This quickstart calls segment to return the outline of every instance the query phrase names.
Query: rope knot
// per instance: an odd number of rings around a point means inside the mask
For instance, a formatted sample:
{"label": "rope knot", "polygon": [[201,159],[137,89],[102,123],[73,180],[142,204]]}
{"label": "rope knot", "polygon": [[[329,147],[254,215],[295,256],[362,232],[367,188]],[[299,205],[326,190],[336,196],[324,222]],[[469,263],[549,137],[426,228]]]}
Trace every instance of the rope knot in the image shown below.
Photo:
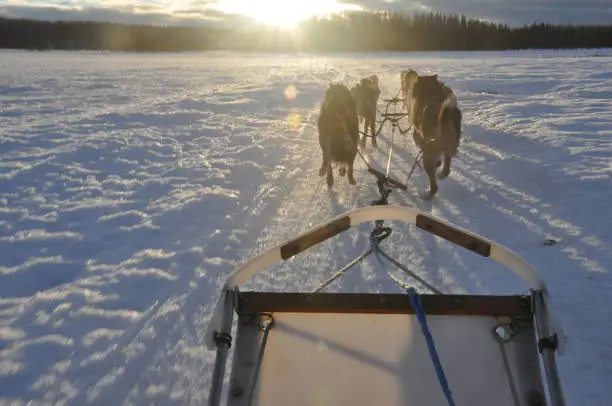
{"label": "rope knot", "polygon": [[383,240],[387,238],[391,235],[392,231],[391,227],[385,227],[376,225],[378,226],[374,228],[371,233],[371,238],[377,242],[378,243],[382,242]]}

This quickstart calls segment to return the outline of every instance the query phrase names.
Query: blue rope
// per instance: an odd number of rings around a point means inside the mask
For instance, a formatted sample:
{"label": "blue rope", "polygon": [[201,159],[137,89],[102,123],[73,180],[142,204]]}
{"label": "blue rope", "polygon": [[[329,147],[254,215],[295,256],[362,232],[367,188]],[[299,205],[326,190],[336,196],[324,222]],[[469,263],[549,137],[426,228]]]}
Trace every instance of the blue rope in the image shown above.
{"label": "blue rope", "polygon": [[411,287],[406,290],[409,296],[411,305],[415,311],[420,325],[425,337],[426,342],[441,386],[450,406],[455,406],[449,386],[441,364],[439,358],[432,336],[427,325],[425,313],[422,307],[422,302],[421,297],[414,288]]}
{"label": "blue rope", "polygon": [[[435,368],[440,384],[450,406],[455,406],[455,404],[445,375],[431,334],[427,325],[426,316],[422,304],[421,296],[416,291],[413,287],[408,287],[405,291],[408,293],[411,305],[415,311],[420,325],[425,337],[429,352]],[[375,257],[379,263],[383,270],[385,267],[382,257],[382,253],[378,244],[375,239],[372,238],[372,249]]]}

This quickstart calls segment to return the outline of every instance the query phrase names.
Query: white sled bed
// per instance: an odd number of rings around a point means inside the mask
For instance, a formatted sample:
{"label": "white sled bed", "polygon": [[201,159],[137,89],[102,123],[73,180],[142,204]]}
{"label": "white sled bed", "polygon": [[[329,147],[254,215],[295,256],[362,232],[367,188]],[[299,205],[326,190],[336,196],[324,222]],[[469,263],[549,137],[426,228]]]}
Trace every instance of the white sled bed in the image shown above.
{"label": "white sled bed", "polygon": [[[564,405],[554,354],[563,350],[565,339],[559,322],[552,312],[546,287],[534,269],[515,254],[496,243],[409,207],[379,206],[355,210],[338,217],[252,259],[234,271],[227,280],[209,328],[207,346],[218,351],[208,404],[217,406],[220,402],[228,350],[234,350],[226,404],[230,406],[252,406],[403,405],[511,406]],[[363,221],[402,220],[506,265],[532,286],[528,294],[500,296],[427,294],[375,294],[243,292],[238,289],[248,278],[277,261],[284,260]],[[235,340],[230,335],[234,313],[238,316]]]}

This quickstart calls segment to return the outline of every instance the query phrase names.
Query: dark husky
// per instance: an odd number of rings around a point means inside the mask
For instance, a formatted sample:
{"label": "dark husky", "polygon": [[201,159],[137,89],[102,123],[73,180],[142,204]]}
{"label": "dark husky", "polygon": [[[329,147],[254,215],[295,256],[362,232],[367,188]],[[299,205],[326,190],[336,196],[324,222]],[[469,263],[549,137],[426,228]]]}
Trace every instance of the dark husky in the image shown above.
{"label": "dark husky", "polygon": [[327,184],[330,188],[334,183],[332,168],[332,162],[340,163],[341,167],[339,172],[341,176],[348,175],[348,180],[351,185],[356,184],[353,174],[353,164],[356,156],[359,139],[359,126],[356,105],[348,88],[342,84],[330,84],[326,92],[318,120],[319,142],[322,150],[323,158],[322,166],[319,171],[319,176],[327,175]]}
{"label": "dark husky", "polygon": [[377,75],[373,74],[366,78],[362,78],[360,82],[351,89],[351,93],[355,102],[359,118],[365,120],[364,127],[364,133],[361,139],[361,145],[365,147],[368,130],[369,127],[372,139],[372,145],[376,148],[377,142],[375,130],[376,124],[377,105],[381,91],[379,87],[379,80]]}
{"label": "dark husky", "polygon": [[450,167],[452,158],[456,153],[460,144],[461,132],[462,113],[458,106],[456,97],[452,90],[438,80],[437,74],[427,76],[418,76],[412,85],[410,118],[414,127],[413,136],[416,144],[423,152],[423,165],[428,176],[430,189],[426,198],[432,198],[437,192],[438,188],[436,180],[436,168],[441,164],[439,156],[443,156],[443,166],[440,179],[446,178],[450,173]]}

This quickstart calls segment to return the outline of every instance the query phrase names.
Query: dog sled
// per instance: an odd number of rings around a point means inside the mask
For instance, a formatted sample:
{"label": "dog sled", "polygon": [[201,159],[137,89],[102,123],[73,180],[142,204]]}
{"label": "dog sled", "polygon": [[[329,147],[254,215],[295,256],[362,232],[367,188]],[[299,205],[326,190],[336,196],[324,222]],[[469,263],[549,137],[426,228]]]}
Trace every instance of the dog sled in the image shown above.
{"label": "dog sled", "polygon": [[[497,243],[445,221],[410,207],[381,204],[350,211],[256,256],[234,270],[224,283],[206,334],[206,344],[209,350],[217,350],[209,397],[209,406],[218,406],[225,397],[227,406],[398,405],[516,406],[565,405],[555,357],[564,353],[565,338],[545,284],[536,270],[519,256]],[[406,293],[322,293],[320,288],[313,292],[284,292],[242,291],[241,287],[252,277],[277,262],[289,260],[307,249],[359,224],[371,221],[376,223],[371,235],[371,250],[379,260],[386,259],[435,293],[418,293],[414,288],[402,285]],[[380,245],[392,230],[383,226],[384,221],[402,221],[502,264],[525,281],[530,290],[518,295],[456,295],[444,294],[385,254]],[[228,383],[224,384],[230,349],[233,357]],[[327,281],[340,276],[349,268],[350,264]]]}

